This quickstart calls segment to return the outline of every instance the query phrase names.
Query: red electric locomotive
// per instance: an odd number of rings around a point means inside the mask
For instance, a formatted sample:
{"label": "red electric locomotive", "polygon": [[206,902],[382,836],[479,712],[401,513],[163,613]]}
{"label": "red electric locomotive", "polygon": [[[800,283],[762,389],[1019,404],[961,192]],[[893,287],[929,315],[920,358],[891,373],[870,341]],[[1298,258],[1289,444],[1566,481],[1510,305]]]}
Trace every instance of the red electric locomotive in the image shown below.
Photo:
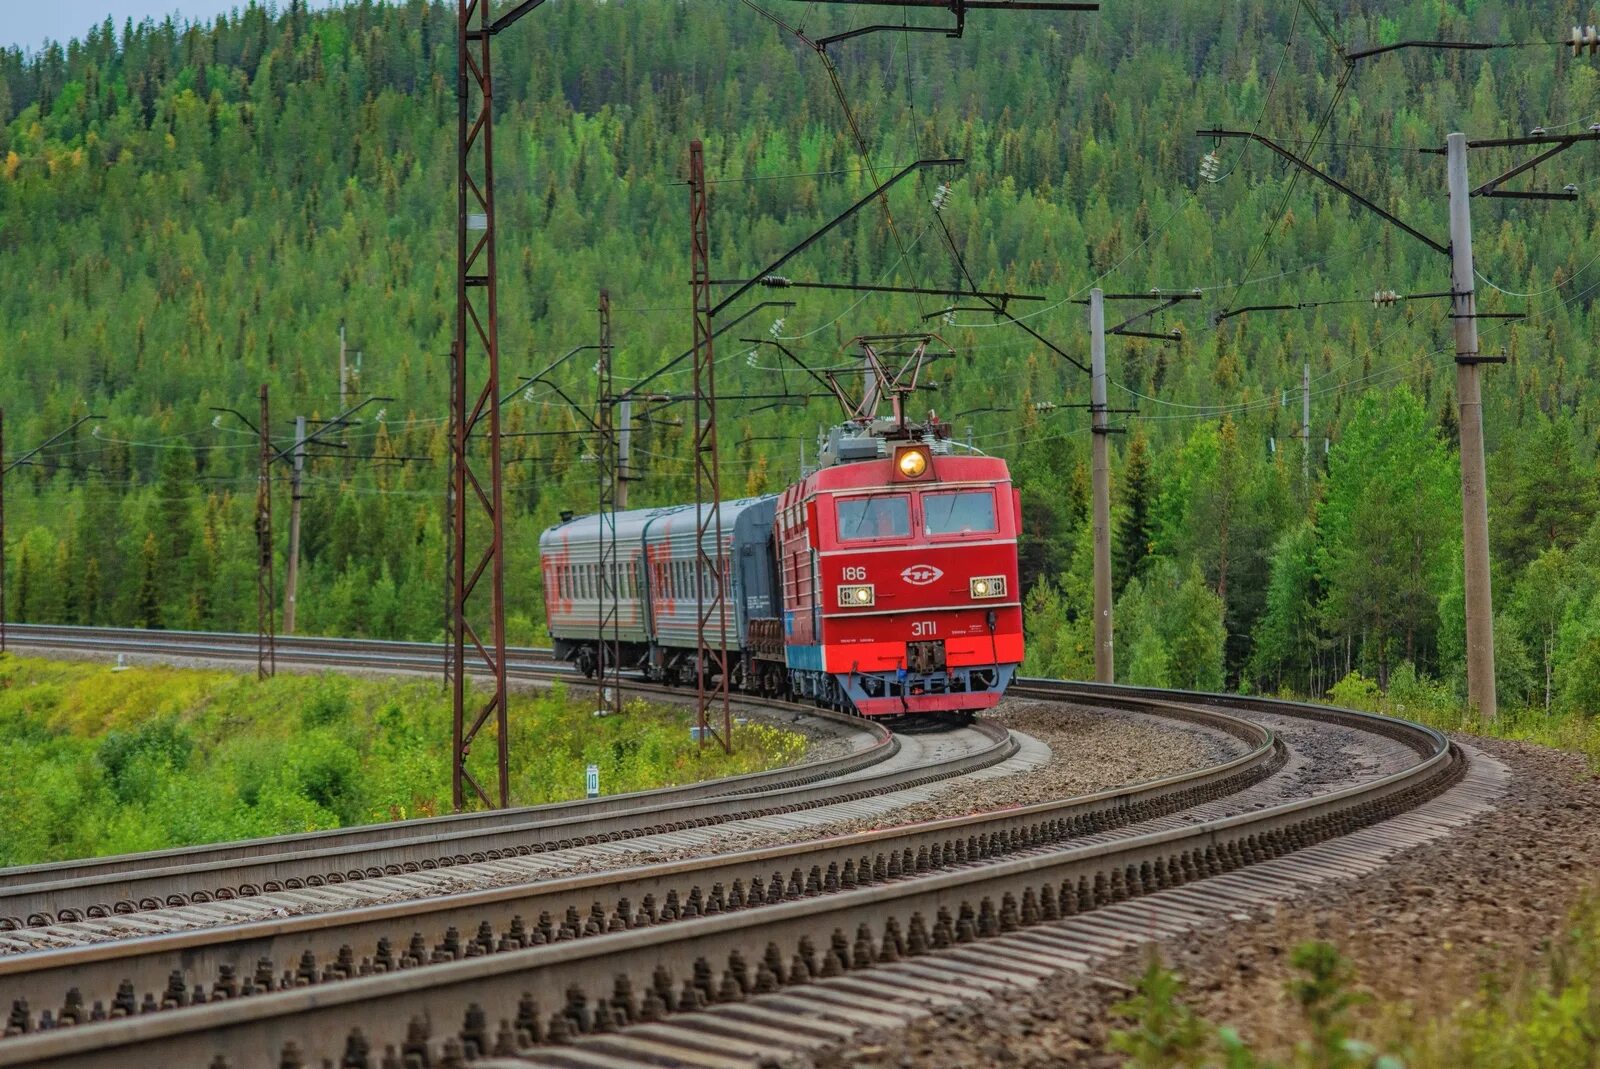
{"label": "red electric locomotive", "polygon": [[1023,639],[1016,570],[1020,506],[1003,459],[950,455],[935,423],[923,439],[890,441],[874,436],[836,436],[824,450],[825,466],[781,493],[776,520],[786,660],[794,692],[871,717],[978,710],[996,705],[1023,657]]}
{"label": "red electric locomotive", "polygon": [[[903,412],[932,336],[922,337],[899,374],[887,374],[871,345],[863,345],[871,388],[821,446],[818,469],[774,497],[723,503],[723,545],[715,545],[709,532],[703,550],[728,561],[723,573],[730,609],[727,643],[732,685],[749,691],[802,698],[874,718],[969,713],[996,706],[1023,659],[1024,647],[1018,577],[1020,502],[1003,459],[954,454],[947,423],[907,421]],[[603,590],[618,598],[615,630],[604,636],[617,661],[663,681],[694,681],[694,636],[678,617],[692,621],[697,557],[691,506],[618,514],[613,525],[586,516],[553,527],[541,538],[549,629],[557,653],[592,672],[599,640],[597,599]],[[599,582],[601,537],[616,537],[614,582]],[[886,394],[894,410],[888,419],[877,415],[878,396]],[[707,574],[706,590],[721,585]]]}

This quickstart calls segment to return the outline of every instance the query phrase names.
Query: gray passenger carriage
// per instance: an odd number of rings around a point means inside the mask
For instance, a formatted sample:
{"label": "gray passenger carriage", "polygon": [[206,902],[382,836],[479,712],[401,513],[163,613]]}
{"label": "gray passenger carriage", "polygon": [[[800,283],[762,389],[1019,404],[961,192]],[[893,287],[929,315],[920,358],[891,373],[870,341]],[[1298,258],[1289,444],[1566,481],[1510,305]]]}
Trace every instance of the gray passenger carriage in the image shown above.
{"label": "gray passenger carriage", "polygon": [[[690,505],[616,513],[616,626],[605,628],[607,643],[615,633],[619,664],[643,671],[650,679],[694,682],[698,633],[697,588],[696,509]],[[720,516],[729,592],[726,632],[718,636],[722,610],[713,599],[708,620],[707,646],[728,650],[736,684],[741,686],[753,670],[752,647],[762,645],[760,633],[752,643],[752,621],[774,621],[778,616],[774,531],[776,496],[721,503],[707,520]],[[539,539],[550,631],[556,657],[572,661],[589,674],[596,664],[603,611],[600,569],[601,539],[609,533],[599,516],[584,516],[549,528]],[[715,522],[709,523],[703,546],[715,559]],[[714,576],[706,574],[702,586],[709,600],[716,596]]]}
{"label": "gray passenger carriage", "polygon": [[[546,530],[540,537],[540,555],[550,633],[556,657],[574,662],[588,674],[594,668],[603,615],[601,566],[602,536],[610,533],[597,514],[568,520]],[[615,549],[612,555],[615,578],[616,608],[614,627],[606,627],[608,642],[615,636],[622,664],[637,664],[647,655],[652,633],[645,585],[644,536],[652,522],[683,507],[619,511],[615,517]]]}

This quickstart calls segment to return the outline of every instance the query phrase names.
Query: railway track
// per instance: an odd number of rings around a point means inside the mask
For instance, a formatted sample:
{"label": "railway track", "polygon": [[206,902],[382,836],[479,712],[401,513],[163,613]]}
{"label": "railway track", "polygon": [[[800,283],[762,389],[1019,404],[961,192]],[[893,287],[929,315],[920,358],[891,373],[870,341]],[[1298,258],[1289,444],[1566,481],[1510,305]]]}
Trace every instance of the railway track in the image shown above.
{"label": "railway track", "polygon": [[[849,744],[840,756],[714,781],[552,805],[462,814],[236,842],[0,870],[0,954],[51,945],[53,925],[100,921],[102,928],[133,936],[147,930],[135,913],[187,907],[195,924],[239,923],[253,914],[348,907],[449,882],[427,874],[460,866],[500,863],[508,875],[535,876],[543,867],[520,859],[644,836],[675,834],[740,818],[797,812],[827,804],[879,796],[994,765],[1016,753],[1016,743],[993,725],[976,725],[965,745],[932,747],[862,719],[789,703],[741,700],[740,709],[789,712],[823,726]],[[255,636],[114,629],[12,626],[11,644],[188,658],[253,659]],[[341,639],[283,639],[279,655],[332,668],[408,670],[438,666],[442,646]],[[519,649],[507,670],[524,681],[571,677],[570,666],[550,662],[547,650]],[[682,693],[669,688],[629,682],[630,693],[681,700]],[[339,886],[361,881],[362,890],[342,894]]]}
{"label": "railway track", "polygon": [[[966,944],[1025,929],[1046,942],[1062,917],[1093,919],[1149,894],[1183,894],[1192,882],[1250,877],[1272,858],[1310,851],[1428,800],[1457,782],[1467,769],[1462,754],[1430,728],[1359,714],[1273,701],[1024,681],[1017,696],[1115,706],[1206,724],[1248,741],[1248,753],[1211,768],[1103,794],[823,840],[321,914],[38,952],[0,960],[0,990],[44,1008],[13,1007],[11,1031],[33,1030],[0,1043],[0,1064],[224,1066],[318,1064],[443,1065],[494,1054],[487,1064],[615,1065],[667,1060],[733,1065],[801,999],[823,1000],[788,1033],[843,1029],[826,999],[853,1001],[855,1021],[900,1019],[836,989],[864,983],[881,997],[919,987],[924,1003],[956,990],[950,963],[980,979],[1039,970],[1044,956],[1008,951],[996,958]],[[1342,782],[1317,782],[1283,736],[1323,732],[1367,739],[1386,757],[1354,763]]]}

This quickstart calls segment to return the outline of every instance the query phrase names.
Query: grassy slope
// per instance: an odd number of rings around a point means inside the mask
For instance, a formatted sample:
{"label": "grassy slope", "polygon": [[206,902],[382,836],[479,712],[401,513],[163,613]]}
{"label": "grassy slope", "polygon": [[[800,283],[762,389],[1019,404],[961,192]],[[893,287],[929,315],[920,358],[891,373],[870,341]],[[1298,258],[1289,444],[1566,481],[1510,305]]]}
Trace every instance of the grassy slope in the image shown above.
{"label": "grassy slope", "polygon": [[[148,667],[116,672],[103,665],[10,658],[0,661],[0,741],[10,773],[0,780],[0,866],[150,849],[436,814],[449,810],[449,703],[436,682],[356,679],[335,675],[283,675],[264,683],[228,672]],[[582,795],[586,764],[599,764],[603,790],[616,793],[765,768],[799,758],[805,745],[798,735],[754,724],[739,728],[732,756],[689,742],[690,714],[679,708],[635,704],[623,718],[593,719],[593,703],[556,688],[542,695],[515,695],[511,701],[513,801],[533,805]],[[492,757],[492,746],[481,746],[474,765]]]}

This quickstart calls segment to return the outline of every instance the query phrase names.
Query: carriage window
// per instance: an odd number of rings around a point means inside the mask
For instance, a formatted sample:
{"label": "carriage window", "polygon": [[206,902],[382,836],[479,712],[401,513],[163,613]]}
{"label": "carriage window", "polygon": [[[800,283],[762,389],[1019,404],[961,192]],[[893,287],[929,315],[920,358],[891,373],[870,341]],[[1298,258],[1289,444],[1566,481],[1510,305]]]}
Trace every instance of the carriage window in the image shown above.
{"label": "carriage window", "polygon": [[892,494],[842,498],[835,500],[839,535],[842,540],[858,540],[878,538],[900,538],[910,535],[909,496],[902,494]]}
{"label": "carriage window", "polygon": [[926,534],[932,535],[974,532],[992,533],[997,530],[994,494],[989,489],[948,493],[924,493],[922,499]]}

